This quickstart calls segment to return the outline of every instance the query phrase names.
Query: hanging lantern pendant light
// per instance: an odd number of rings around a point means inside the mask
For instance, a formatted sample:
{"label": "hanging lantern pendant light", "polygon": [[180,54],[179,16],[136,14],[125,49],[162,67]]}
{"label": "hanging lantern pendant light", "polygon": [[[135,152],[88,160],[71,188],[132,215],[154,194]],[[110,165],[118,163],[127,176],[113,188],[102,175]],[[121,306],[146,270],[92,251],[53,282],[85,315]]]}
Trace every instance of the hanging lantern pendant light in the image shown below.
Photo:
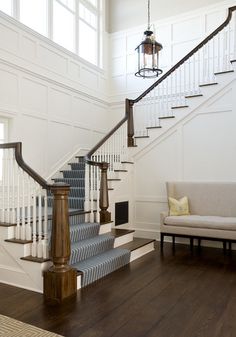
{"label": "hanging lantern pendant light", "polygon": [[162,48],[162,45],[155,40],[155,37],[152,30],[151,31],[150,18],[150,0],[148,0],[148,25],[147,29],[144,33],[144,38],[143,40],[135,50],[137,50],[138,54],[138,70],[135,74],[135,76],[145,78],[153,78],[158,77],[161,73],[162,75],[162,70],[158,68],[159,66],[159,53]]}

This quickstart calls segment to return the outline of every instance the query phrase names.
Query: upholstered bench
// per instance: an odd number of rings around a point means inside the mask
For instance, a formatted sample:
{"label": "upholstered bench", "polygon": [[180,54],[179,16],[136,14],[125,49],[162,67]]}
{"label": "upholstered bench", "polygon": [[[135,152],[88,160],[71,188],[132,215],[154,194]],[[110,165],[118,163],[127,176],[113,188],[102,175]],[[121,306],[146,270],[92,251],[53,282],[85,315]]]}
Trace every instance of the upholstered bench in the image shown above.
{"label": "upholstered bench", "polygon": [[231,243],[236,241],[236,183],[206,182],[167,182],[167,196],[179,200],[185,196],[188,198],[189,210],[190,215],[170,216],[168,212],[161,213],[161,222],[160,226],[161,242],[161,249],[163,249],[164,239],[165,236],[172,236],[173,244],[173,248],[175,243],[175,237],[180,237],[189,238],[191,248],[193,248],[193,242],[194,238],[198,238],[198,244],[200,247],[202,239],[209,240],[222,241],[224,250],[228,241],[229,245],[229,249],[231,249]]}

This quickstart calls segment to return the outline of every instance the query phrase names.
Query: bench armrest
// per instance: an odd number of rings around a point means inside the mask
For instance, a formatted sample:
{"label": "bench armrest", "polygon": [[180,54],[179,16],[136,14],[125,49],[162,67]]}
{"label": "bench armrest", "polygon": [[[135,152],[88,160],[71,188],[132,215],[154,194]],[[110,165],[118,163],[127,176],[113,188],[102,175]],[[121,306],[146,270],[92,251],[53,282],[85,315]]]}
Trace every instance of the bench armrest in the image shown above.
{"label": "bench armrest", "polygon": [[167,211],[163,212],[161,212],[160,215],[160,221],[161,225],[164,225],[164,221],[165,219],[169,214],[169,212]]}

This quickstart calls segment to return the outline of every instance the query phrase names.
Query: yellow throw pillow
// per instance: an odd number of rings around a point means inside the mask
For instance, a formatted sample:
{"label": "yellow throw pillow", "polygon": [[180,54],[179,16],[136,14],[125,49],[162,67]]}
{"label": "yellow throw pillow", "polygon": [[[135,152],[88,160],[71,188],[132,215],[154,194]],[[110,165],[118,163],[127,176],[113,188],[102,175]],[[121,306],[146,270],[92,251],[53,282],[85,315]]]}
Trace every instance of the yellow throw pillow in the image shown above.
{"label": "yellow throw pillow", "polygon": [[169,204],[169,215],[172,216],[189,215],[189,209],[188,198],[185,196],[178,200],[175,199],[170,197],[168,198]]}

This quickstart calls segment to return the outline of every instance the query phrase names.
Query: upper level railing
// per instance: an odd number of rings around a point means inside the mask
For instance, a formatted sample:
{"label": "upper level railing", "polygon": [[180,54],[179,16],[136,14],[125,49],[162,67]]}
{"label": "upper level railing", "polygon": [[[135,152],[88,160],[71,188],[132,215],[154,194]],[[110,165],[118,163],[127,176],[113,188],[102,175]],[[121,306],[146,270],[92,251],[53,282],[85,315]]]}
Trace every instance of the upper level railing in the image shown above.
{"label": "upper level railing", "polygon": [[201,86],[208,84],[214,84],[216,81],[215,74],[231,70],[231,65],[230,61],[236,57],[236,16],[235,14],[236,6],[228,8],[228,16],[224,22],[176,64],[145,91],[135,99],[129,101],[130,107],[133,107],[133,111],[135,118],[133,128],[133,133],[132,137],[137,136],[145,136],[147,133],[147,127],[153,127],[160,126],[160,117],[171,117],[175,108],[187,106],[187,98],[201,95]]}

